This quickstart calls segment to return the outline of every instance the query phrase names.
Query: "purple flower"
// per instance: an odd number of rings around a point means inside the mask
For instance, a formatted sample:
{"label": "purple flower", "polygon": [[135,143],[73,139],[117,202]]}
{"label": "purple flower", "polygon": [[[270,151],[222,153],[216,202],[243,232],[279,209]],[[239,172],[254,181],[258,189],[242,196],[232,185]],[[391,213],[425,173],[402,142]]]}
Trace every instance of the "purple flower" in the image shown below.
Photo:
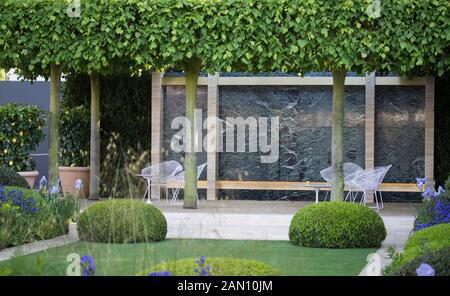
{"label": "purple flower", "polygon": [[416,270],[417,277],[418,276],[435,276],[435,270],[430,265],[425,263],[421,263],[421,264]]}
{"label": "purple flower", "polygon": [[82,269],[83,267],[82,275],[85,276],[94,276],[96,272],[95,264],[94,263],[93,259],[89,256],[82,256],[80,262]]}
{"label": "purple flower", "polygon": [[427,186],[427,182],[426,178],[422,178],[416,177],[416,185],[421,192],[424,192]]}
{"label": "purple flower", "polygon": [[423,191],[421,195],[422,195],[423,198],[429,198],[431,196],[431,192],[430,188],[427,187],[425,190],[426,191]]}
{"label": "purple flower", "polygon": [[169,272],[167,271],[164,271],[160,272],[152,272],[147,275],[149,276],[171,276],[173,275]]}
{"label": "purple flower", "polygon": [[206,260],[205,256],[201,256],[196,262],[197,263],[199,267],[194,269],[194,272],[199,274],[201,276],[208,276],[210,269],[210,267],[209,266],[205,266],[205,260]]}
{"label": "purple flower", "polygon": [[59,194],[60,190],[60,188],[57,184],[56,186],[53,186],[50,191],[51,194]]}
{"label": "purple flower", "polygon": [[82,181],[81,179],[77,179],[75,182],[75,186],[73,187],[75,187],[75,191],[79,191],[81,190],[83,186]]}
{"label": "purple flower", "polygon": [[443,193],[445,192],[445,191],[442,186],[439,186],[438,189],[438,191],[435,191],[433,194],[433,198],[435,198],[439,196]]}
{"label": "purple flower", "polygon": [[44,176],[40,179],[39,184],[39,188],[42,189],[46,188],[47,184],[48,184],[47,180],[45,176]]}

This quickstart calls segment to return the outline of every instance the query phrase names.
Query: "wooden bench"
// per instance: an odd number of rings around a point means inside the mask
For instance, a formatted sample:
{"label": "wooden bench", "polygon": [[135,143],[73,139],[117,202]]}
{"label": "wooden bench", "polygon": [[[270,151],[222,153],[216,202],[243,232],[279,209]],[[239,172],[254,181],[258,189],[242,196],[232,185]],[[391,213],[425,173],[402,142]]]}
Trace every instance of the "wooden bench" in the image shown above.
{"label": "wooden bench", "polygon": [[[301,185],[316,184],[328,184],[325,182],[296,182],[274,181],[230,181],[222,180],[216,182],[217,189],[232,190],[275,190],[314,191],[315,189],[309,186],[303,186]],[[386,192],[419,192],[419,191],[415,183],[382,183],[381,187],[381,191]],[[169,181],[167,185],[168,188],[184,187],[183,181]],[[207,180],[199,180],[197,184],[199,189],[207,189]],[[325,188],[322,190],[330,190]]]}

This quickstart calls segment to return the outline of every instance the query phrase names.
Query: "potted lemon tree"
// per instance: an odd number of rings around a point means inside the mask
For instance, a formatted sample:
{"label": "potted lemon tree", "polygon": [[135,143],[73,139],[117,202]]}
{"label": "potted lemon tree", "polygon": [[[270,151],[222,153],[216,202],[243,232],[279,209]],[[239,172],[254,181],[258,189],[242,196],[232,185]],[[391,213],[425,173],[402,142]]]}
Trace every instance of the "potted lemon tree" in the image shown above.
{"label": "potted lemon tree", "polygon": [[90,176],[89,159],[90,115],[89,110],[84,106],[74,106],[76,107],[63,106],[60,116],[59,139],[59,164],[58,171],[63,194],[76,195],[80,197],[88,197],[89,193],[89,180]]}
{"label": "potted lemon tree", "polygon": [[39,172],[35,170],[36,166],[35,162],[31,157],[30,153],[34,151],[38,145],[45,137],[43,130],[46,116],[45,111],[39,109],[35,106],[14,104],[9,103],[0,107],[0,117],[2,120],[0,126],[0,166],[7,167],[17,172],[24,177],[32,189]]}

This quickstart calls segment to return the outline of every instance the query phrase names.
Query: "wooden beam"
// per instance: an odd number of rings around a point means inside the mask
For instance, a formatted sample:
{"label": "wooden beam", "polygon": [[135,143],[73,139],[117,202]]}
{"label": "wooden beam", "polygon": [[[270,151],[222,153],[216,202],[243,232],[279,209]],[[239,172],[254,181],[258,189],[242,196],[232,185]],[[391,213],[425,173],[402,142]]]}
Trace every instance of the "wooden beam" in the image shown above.
{"label": "wooden beam", "polygon": [[[317,85],[332,86],[333,82],[331,77],[218,77],[218,86],[235,85],[271,85],[275,86],[280,85],[290,86],[313,85]],[[410,79],[402,77],[376,77],[375,85],[425,85],[425,77],[417,77]],[[179,85],[185,85],[185,77],[164,77],[161,84],[165,86],[170,85],[174,86]],[[366,85],[366,77],[346,77],[345,85],[357,85],[362,86]],[[199,77],[198,85],[208,86],[208,77]]]}
{"label": "wooden beam", "polygon": [[[163,73],[152,72],[151,89],[151,163],[154,164],[160,163],[162,160],[162,150],[163,128],[163,94],[162,85]],[[152,185],[151,188],[151,200],[160,200],[161,190],[160,185]]]}
{"label": "wooden beam", "polygon": [[207,124],[207,200],[216,200],[218,193],[216,182],[218,174],[218,150],[219,136],[220,136],[218,123],[216,120],[219,116],[219,93],[218,82],[219,74],[217,74],[208,76],[207,105],[207,117],[208,115]]}
{"label": "wooden beam", "polygon": [[[162,82],[161,82],[163,86],[184,86],[185,84],[185,77],[163,77]],[[208,77],[199,77],[198,81],[198,85],[205,86],[209,85],[208,84]]]}
{"label": "wooden beam", "polygon": [[[375,120],[375,72],[369,74],[366,78],[365,95],[365,168],[367,169],[374,168],[375,158]],[[368,202],[374,202],[374,194],[367,194],[370,196]]]}
{"label": "wooden beam", "polygon": [[[312,85],[326,85],[331,86],[333,85],[333,81],[332,77],[219,77],[219,85],[275,85],[273,86],[282,85],[290,85],[294,86],[303,85],[307,86]],[[347,77],[344,85],[364,85],[365,81],[364,77]]]}
{"label": "wooden beam", "polygon": [[[319,184],[326,185],[326,182],[302,182],[266,181],[216,181],[217,189],[236,190],[240,189],[245,190],[278,190],[301,191],[313,191],[315,188],[307,186],[313,184]],[[419,192],[415,183],[382,183],[381,187],[381,191],[388,192]],[[175,188],[179,186],[183,187],[184,185],[182,181],[169,181],[167,186],[170,188]],[[198,189],[207,189],[207,181],[201,180],[198,183]],[[320,190],[331,190],[325,187]]]}
{"label": "wooden beam", "polygon": [[430,76],[426,76],[425,95],[425,177],[429,183],[429,184],[433,184],[434,180],[434,116],[435,94],[435,82],[434,77]]}
{"label": "wooden beam", "polygon": [[425,85],[426,81],[425,82],[425,77],[415,77],[411,79],[408,79],[404,77],[376,77],[376,85],[420,85]]}
{"label": "wooden beam", "polygon": [[374,157],[375,135],[375,73],[372,73],[366,77],[365,98],[365,167],[366,169],[374,167]]}

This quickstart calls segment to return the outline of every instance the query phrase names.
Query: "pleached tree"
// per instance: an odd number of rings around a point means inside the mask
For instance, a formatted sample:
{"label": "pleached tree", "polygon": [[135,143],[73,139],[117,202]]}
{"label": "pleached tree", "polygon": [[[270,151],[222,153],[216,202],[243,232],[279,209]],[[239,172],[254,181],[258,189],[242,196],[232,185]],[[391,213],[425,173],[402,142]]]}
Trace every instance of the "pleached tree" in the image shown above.
{"label": "pleached tree", "polygon": [[50,80],[50,108],[48,116],[49,121],[48,136],[48,181],[51,186],[58,185],[58,149],[59,127],[60,99],[61,73],[66,68],[70,58],[69,46],[75,41],[73,31],[72,22],[64,16],[67,4],[64,0],[26,1],[7,1],[1,3],[2,24],[0,28],[0,62],[4,68],[15,68],[24,79],[34,80],[40,75]]}
{"label": "pleached tree", "polygon": [[254,73],[276,71],[304,74],[309,71],[331,71],[333,76],[332,115],[332,164],[335,174],[332,184],[332,200],[343,201],[344,185],[343,177],[344,89],[346,76],[349,71],[362,75],[375,71],[389,71],[408,76],[427,74],[441,75],[450,69],[449,51],[450,37],[450,2],[446,0],[384,0],[380,2],[371,0],[304,1],[290,0],[225,0],[209,1],[187,0],[118,0],[82,1],[80,17],[66,16],[67,2],[63,0],[21,1],[7,0],[0,3],[0,68],[17,68],[27,79],[42,75],[52,78],[49,147],[49,169],[51,182],[56,179],[59,100],[59,77],[63,71],[89,74],[91,78],[91,198],[99,197],[100,143],[100,88],[102,75],[121,72],[135,72],[143,69],[157,71],[172,69],[184,71],[186,82],[186,117],[192,122],[185,138],[187,144],[185,158],[185,208],[197,208],[197,161],[195,149],[194,112],[196,105],[198,80],[200,71],[211,73],[238,71]]}
{"label": "pleached tree", "polygon": [[129,54],[130,47],[134,41],[136,30],[133,26],[136,20],[137,8],[133,5],[136,1],[115,1],[102,0],[98,1],[83,1],[80,16],[75,18],[76,27],[75,33],[77,39],[71,46],[73,58],[69,66],[70,71],[88,74],[90,78],[91,98],[90,112],[91,116],[90,133],[90,176],[89,199],[98,199],[100,195],[100,149],[101,113],[100,109],[101,91],[101,76],[117,73],[129,73],[133,68],[133,64]]}

